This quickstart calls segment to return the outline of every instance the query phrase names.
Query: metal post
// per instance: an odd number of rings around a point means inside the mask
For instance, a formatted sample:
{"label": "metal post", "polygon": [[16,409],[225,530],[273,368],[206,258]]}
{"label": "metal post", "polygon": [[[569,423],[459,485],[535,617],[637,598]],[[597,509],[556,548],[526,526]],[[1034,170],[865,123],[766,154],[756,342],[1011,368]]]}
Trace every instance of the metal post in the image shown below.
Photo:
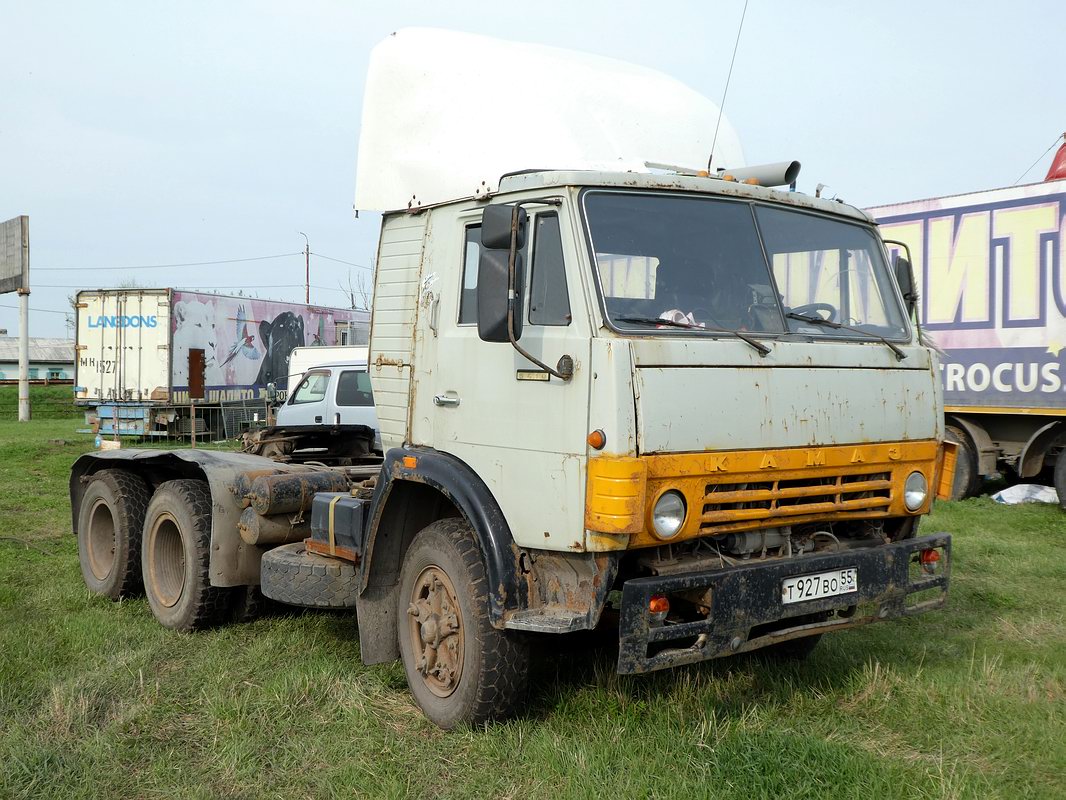
{"label": "metal post", "polygon": [[18,421],[23,422],[30,421],[31,415],[29,392],[29,338],[28,334],[29,314],[29,299],[30,289],[21,287],[18,291],[19,301],[19,319],[20,329],[19,352],[18,414]]}
{"label": "metal post", "polygon": [[298,232],[305,238],[305,304],[309,304],[309,240],[306,234],[302,232]]}

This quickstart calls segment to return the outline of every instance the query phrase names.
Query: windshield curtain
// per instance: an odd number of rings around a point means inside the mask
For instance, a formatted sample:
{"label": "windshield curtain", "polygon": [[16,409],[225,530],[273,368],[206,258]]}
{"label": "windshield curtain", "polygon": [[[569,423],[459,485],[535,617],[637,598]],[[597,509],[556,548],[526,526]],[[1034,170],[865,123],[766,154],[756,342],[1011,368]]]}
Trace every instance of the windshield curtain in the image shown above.
{"label": "windshield curtain", "polygon": [[[774,334],[791,331],[820,336],[854,336],[866,333],[897,338],[906,334],[894,289],[880,253],[879,241],[868,229],[810,214],[733,200],[702,197],[611,192],[587,192],[584,207],[605,310],[613,326],[622,330],[686,335],[685,327],[714,333],[716,329]],[[847,330],[820,326],[788,317],[789,313],[826,319],[860,330]],[[653,325],[659,318],[670,324]]]}

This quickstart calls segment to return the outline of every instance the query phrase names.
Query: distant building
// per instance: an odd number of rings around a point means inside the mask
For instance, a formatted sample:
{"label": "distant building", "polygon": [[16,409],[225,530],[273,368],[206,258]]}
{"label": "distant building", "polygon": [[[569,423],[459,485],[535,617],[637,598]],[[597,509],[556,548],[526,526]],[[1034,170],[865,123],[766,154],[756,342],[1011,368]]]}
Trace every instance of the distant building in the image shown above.
{"label": "distant building", "polygon": [[[74,381],[75,344],[73,340],[57,338],[29,337],[29,380]],[[13,381],[18,379],[19,357],[19,336],[0,336],[0,381]]]}

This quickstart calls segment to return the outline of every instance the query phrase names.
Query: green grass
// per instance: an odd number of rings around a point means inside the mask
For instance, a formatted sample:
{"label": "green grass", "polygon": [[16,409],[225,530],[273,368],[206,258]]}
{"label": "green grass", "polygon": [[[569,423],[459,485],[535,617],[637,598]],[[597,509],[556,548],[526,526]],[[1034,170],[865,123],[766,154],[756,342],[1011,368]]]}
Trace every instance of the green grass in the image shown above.
{"label": "green grass", "polygon": [[[73,405],[73,387],[68,384],[46,386],[33,384],[30,388],[31,416],[39,420],[81,417],[84,412]],[[18,420],[18,385],[2,385],[0,389],[0,420]]]}
{"label": "green grass", "polygon": [[201,634],[177,634],[156,625],[143,598],[114,604],[89,595],[80,578],[66,495],[67,470],[92,439],[74,434],[77,419],[0,425],[0,797],[611,797],[858,797],[1066,797],[1066,517],[1056,507],[1002,507],[984,499],[941,505],[923,529],[955,533],[951,604],[946,611],[827,636],[807,663],[780,667],[746,656],[640,677],[616,676],[609,652],[566,646],[540,658],[529,711],[515,722],[445,734],[426,722],[408,696],[400,666],[361,666],[354,618],[348,615],[281,615]]}

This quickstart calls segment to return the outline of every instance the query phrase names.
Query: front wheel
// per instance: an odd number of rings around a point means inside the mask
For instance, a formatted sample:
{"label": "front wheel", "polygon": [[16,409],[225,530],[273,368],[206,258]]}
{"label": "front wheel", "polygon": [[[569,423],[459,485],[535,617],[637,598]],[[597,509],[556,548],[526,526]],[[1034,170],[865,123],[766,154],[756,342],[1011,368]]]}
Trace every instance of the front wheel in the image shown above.
{"label": "front wheel", "polygon": [[410,690],[428,719],[444,729],[506,717],[524,700],[528,678],[528,651],[525,641],[513,633],[495,629],[489,621],[487,580],[473,528],[464,520],[452,518],[437,521],[424,528],[416,537],[406,555],[400,577],[398,620],[399,646]]}

